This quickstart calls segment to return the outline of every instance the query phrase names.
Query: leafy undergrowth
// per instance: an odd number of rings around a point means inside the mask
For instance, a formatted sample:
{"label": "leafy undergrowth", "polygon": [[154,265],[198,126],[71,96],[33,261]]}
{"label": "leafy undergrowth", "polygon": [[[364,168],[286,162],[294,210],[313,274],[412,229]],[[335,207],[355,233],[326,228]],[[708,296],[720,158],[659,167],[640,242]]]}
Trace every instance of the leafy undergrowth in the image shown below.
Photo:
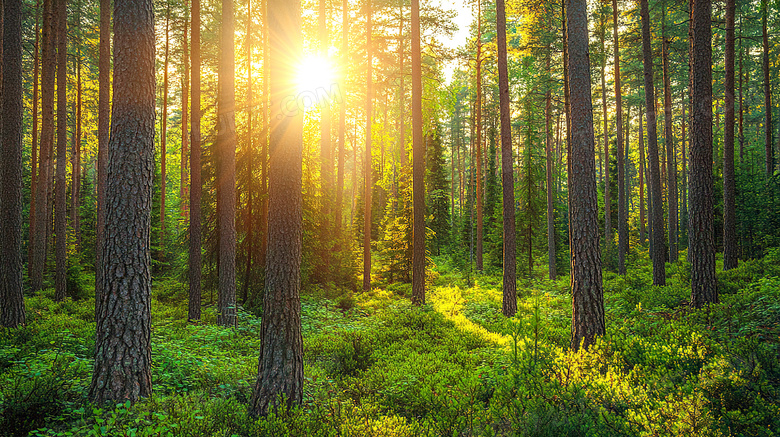
{"label": "leafy undergrowth", "polygon": [[303,298],[305,381],[304,405],[257,420],[247,415],[247,405],[257,370],[260,318],[241,310],[237,329],[217,328],[213,312],[206,311],[200,325],[187,324],[180,283],[158,280],[154,288],[152,344],[154,396],[134,405],[126,403],[99,408],[86,400],[94,350],[93,300],[52,302],[50,294],[27,298],[29,326],[0,333],[0,434],[46,436],[459,436],[601,436],[624,435],[661,436],[780,435],[780,274],[777,256],[764,259],[742,263],[738,269],[719,275],[721,303],[697,312],[685,304],[689,298],[686,263],[670,265],[667,287],[651,287],[647,259],[624,278],[605,272],[606,336],[588,351],[574,354],[569,349],[571,307],[567,277],[556,281],[521,281],[518,290],[518,316],[508,320],[501,315],[501,278],[481,276],[467,280],[442,261],[436,286],[428,292],[428,305],[416,309],[394,292],[409,293],[397,285],[353,296]]}

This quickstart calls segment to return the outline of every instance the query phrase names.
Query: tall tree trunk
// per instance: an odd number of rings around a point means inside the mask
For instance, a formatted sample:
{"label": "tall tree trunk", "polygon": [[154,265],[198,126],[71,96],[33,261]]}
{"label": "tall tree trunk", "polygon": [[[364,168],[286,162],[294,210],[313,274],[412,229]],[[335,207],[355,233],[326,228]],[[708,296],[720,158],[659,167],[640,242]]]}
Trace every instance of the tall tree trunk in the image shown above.
{"label": "tall tree trunk", "polygon": [[[343,223],[342,215],[343,211],[344,171],[346,139],[346,93],[342,93],[342,100],[339,109],[339,127],[337,175],[335,214],[335,236],[336,240],[340,240]],[[347,65],[349,58],[348,53],[348,48],[349,36],[348,32],[349,26],[349,17],[348,0],[342,0],[342,36],[341,59],[342,65]]]}
{"label": "tall tree trunk", "polygon": [[236,197],[235,187],[236,147],[235,116],[235,56],[234,33],[234,9],[233,0],[222,0],[222,12],[219,78],[217,102],[217,138],[216,142],[217,164],[217,213],[219,217],[219,269],[218,273],[219,283],[217,323],[223,326],[234,326],[236,322],[236,290],[235,277],[236,265],[235,261],[236,253],[235,211]]}
{"label": "tall tree trunk", "polygon": [[189,25],[189,0],[184,0],[184,23],[182,35],[182,52],[183,72],[182,77],[181,112],[182,116],[181,123],[181,134],[182,132],[181,145],[180,176],[179,197],[181,204],[181,214],[185,219],[187,216],[188,206],[185,200],[187,195],[187,160],[189,152],[189,109],[190,59],[188,35]]}
{"label": "tall tree trunk", "polygon": [[[762,26],[762,31],[763,51],[762,62],[764,86],[764,97],[765,119],[764,125],[765,141],[765,171],[768,179],[774,174],[774,157],[772,141],[772,115],[771,90],[769,58],[769,46],[767,22],[768,18],[768,0],[761,0]],[[693,139],[693,126],[691,126],[691,133]],[[693,198],[691,200],[693,204]]]}
{"label": "tall tree trunk", "polygon": [[681,235],[684,236],[687,245],[687,236],[688,232],[687,229],[689,212],[688,211],[688,180],[687,163],[686,140],[687,142],[686,133],[686,124],[688,120],[686,117],[686,104],[683,97],[682,110],[682,118],[681,122],[682,126],[681,138],[682,154],[681,158],[682,162],[682,211],[684,215],[683,220],[681,220],[682,230]]}
{"label": "tall tree trunk", "polygon": [[413,152],[413,266],[412,270],[413,294],[413,303],[420,305],[425,304],[425,250],[426,246],[425,205],[425,146],[423,138],[422,97],[422,72],[420,18],[419,14],[420,4],[419,0],[411,0],[411,31],[412,57],[411,61],[412,75],[412,130]]}
{"label": "tall tree trunk", "polygon": [[[547,231],[548,253],[548,279],[555,280],[557,276],[556,267],[556,254],[555,235],[554,218],[553,167],[553,145],[551,119],[552,103],[552,99],[551,82],[552,80],[550,68],[552,47],[548,47],[547,62],[547,75],[548,83],[545,98],[546,161],[547,208]],[[511,206],[514,207],[514,198]],[[504,208],[508,207],[505,203]]]}
{"label": "tall tree trunk", "polygon": [[573,243],[571,247],[572,327],[571,348],[577,350],[581,347],[587,348],[594,343],[597,336],[605,335],[602,276],[599,241],[595,165],[595,154],[588,45],[587,6],[585,0],[569,0],[567,11],[568,35],[568,65],[571,112],[571,171],[569,175],[571,239]]}
{"label": "tall tree trunk", "polygon": [[667,177],[668,226],[669,258],[669,262],[676,262],[678,258],[678,232],[677,181],[676,158],[672,126],[672,108],[671,85],[669,66],[669,48],[670,42],[666,37],[666,15],[664,6],[664,12],[662,22],[662,51],[664,94],[664,125],[666,157]]}
{"label": "tall tree trunk", "polygon": [[371,142],[373,104],[372,93],[372,66],[373,62],[371,46],[371,41],[372,25],[371,21],[372,15],[372,5],[369,0],[366,4],[366,48],[367,56],[366,91],[366,117],[364,171],[364,225],[363,229],[364,233],[363,250],[363,291],[369,291],[371,287],[371,223],[372,201],[371,197],[372,179],[372,173],[371,169],[372,161],[372,140]]}
{"label": "tall tree trunk", "polygon": [[[619,274],[626,275],[626,270],[625,259],[628,246],[626,187],[627,186],[624,156],[624,140],[623,135],[622,96],[621,81],[618,30],[618,15],[617,0],[612,0],[613,18],[613,49],[614,67],[616,119],[617,148],[618,212],[618,266]],[[626,151],[628,142],[626,138]]]}
{"label": "tall tree trunk", "polygon": [[[511,126],[511,121],[507,54],[505,0],[497,0],[496,5],[497,46],[498,56],[500,128],[501,144],[501,165],[503,212],[503,279],[502,312],[505,317],[513,317],[517,311],[516,256],[515,208]],[[548,204],[551,198],[550,182],[551,178],[549,152],[550,140],[548,131]],[[547,127],[549,131],[549,107],[550,91],[548,88]],[[550,275],[554,278],[554,261]],[[550,230],[548,216],[548,232]],[[548,71],[549,69],[549,54],[548,56]],[[548,205],[548,215],[550,211]]]}
{"label": "tall tree trunk", "polygon": [[734,84],[735,68],[735,0],[727,0],[726,5],[725,87],[725,122],[723,168],[723,242],[724,246],[723,261],[723,270],[729,270],[738,266],[738,250],[736,236],[735,174],[734,161],[734,152],[735,140],[734,136],[735,120]]}
{"label": "tall tree trunk", "polygon": [[650,171],[650,190],[652,198],[651,213],[652,228],[651,233],[653,252],[652,250],[653,268],[653,285],[665,286],[665,242],[664,234],[660,171],[658,159],[659,158],[657,138],[657,129],[653,72],[652,55],[650,44],[651,40],[649,17],[648,0],[640,0],[642,27],[644,78],[645,99],[647,115],[648,156]]}
{"label": "tall tree trunk", "polygon": [[151,394],[151,268],[150,237],[154,165],[155,109],[154,75],[155,45],[152,0],[115,0],[114,95],[107,175],[105,238],[103,246],[104,262],[97,267],[103,270],[103,279],[100,310],[96,317],[95,362],[89,393],[90,400],[98,404],[127,400],[134,402]]}
{"label": "tall tree trunk", "polygon": [[96,315],[100,313],[100,305],[102,301],[102,288],[103,280],[102,276],[103,252],[103,245],[105,238],[105,220],[108,150],[110,127],[111,63],[110,57],[111,53],[110,45],[111,37],[111,0],[100,0],[100,25],[98,79],[99,84],[98,107],[98,146],[97,169],[97,213],[96,236],[95,293]]}
{"label": "tall tree trunk", "polygon": [[[330,228],[332,205],[332,180],[333,162],[331,154],[332,149],[331,128],[332,108],[329,99],[321,99],[320,104],[320,160],[322,223],[322,230],[320,234],[321,241],[327,243],[332,239]],[[328,56],[329,38],[327,26],[327,7],[326,0],[320,0],[318,20],[319,28],[319,55],[325,60]],[[323,251],[326,270],[329,268],[329,250]],[[316,93],[318,90],[310,90]]]}
{"label": "tall tree trunk", "polygon": [[743,89],[743,61],[744,51],[742,47],[742,42],[743,38],[742,31],[742,13],[740,16],[740,20],[739,31],[740,29],[739,44],[739,125],[738,129],[739,141],[739,160],[741,165],[744,161],[744,114],[745,110],[744,106]]}
{"label": "tall tree trunk", "polygon": [[602,104],[604,153],[602,161],[604,166],[604,205],[605,247],[612,247],[614,238],[612,228],[611,194],[610,183],[610,163],[609,140],[606,80],[606,64],[607,54],[605,46],[606,32],[606,18],[604,13],[600,13],[600,34],[602,58],[601,63],[601,84]]}
{"label": "tall tree trunk", "polygon": [[639,170],[639,178],[640,188],[639,192],[640,214],[640,244],[644,245],[646,236],[645,221],[645,181],[644,183],[645,175],[645,164],[644,141],[644,135],[643,120],[644,114],[640,110],[639,118],[638,145],[640,157]]}
{"label": "tall tree trunk", "polygon": [[689,240],[691,267],[691,305],[698,308],[711,303],[718,303],[715,272],[715,253],[713,219],[713,173],[712,117],[711,8],[710,0],[691,0],[692,15],[691,28],[691,104],[690,183],[691,199],[689,219]]}
{"label": "tall tree trunk", "polygon": [[22,0],[3,0],[2,50],[3,68],[2,77],[2,154],[3,158],[0,162],[0,199],[0,235],[3,243],[0,249],[0,326],[13,328],[26,324],[23,293],[21,253],[22,233],[22,141],[23,124],[22,39]]}
{"label": "tall tree trunk", "polygon": [[72,134],[73,158],[71,192],[71,222],[75,238],[76,248],[77,252],[81,250],[81,234],[80,211],[82,163],[81,164],[82,114],[82,87],[81,64],[81,4],[77,1],[76,24],[76,28],[75,32],[77,39],[75,43],[76,47],[76,98],[73,103],[75,116],[75,127]]}
{"label": "tall tree trunk", "polygon": [[[571,107],[571,101],[569,65],[569,49],[567,25],[567,7],[568,1],[561,1],[563,52],[562,56],[563,64],[564,96],[564,107],[566,127],[566,166],[567,178],[571,178],[571,148],[572,140]],[[567,206],[571,211],[572,201],[572,189],[567,189]],[[572,217],[570,213],[568,219],[569,230],[572,230]],[[572,242],[572,235],[569,231],[569,249],[571,254]],[[594,161],[595,159],[595,149],[594,151]]]}
{"label": "tall tree trunk", "polygon": [[477,0],[478,5],[476,67],[476,113],[475,122],[476,138],[475,142],[476,152],[476,205],[477,221],[476,244],[476,269],[481,272],[483,269],[483,202],[482,139],[481,135],[482,115],[482,80],[481,65],[482,61],[481,54],[482,47],[481,10],[481,0]]}
{"label": "tall tree trunk", "polygon": [[67,0],[57,0],[56,13],[57,39],[57,145],[56,149],[57,157],[55,192],[55,273],[55,301],[61,301],[67,296],[67,217],[66,199],[67,143],[67,96],[66,92],[67,80]]}
{"label": "tall tree trunk", "polygon": [[261,117],[261,151],[260,155],[261,165],[261,184],[260,191],[262,198],[260,205],[260,212],[259,227],[262,234],[260,245],[260,251],[258,255],[258,264],[264,268],[266,264],[267,257],[268,233],[268,188],[269,140],[270,128],[269,123],[270,97],[269,72],[270,41],[269,34],[268,7],[267,0],[261,0],[261,11],[263,18],[263,63],[262,84],[263,90],[262,94]]}
{"label": "tall tree trunk", "polygon": [[201,170],[201,137],[200,126],[201,120],[200,97],[200,62],[200,40],[200,0],[192,0],[191,21],[191,48],[192,70],[191,107],[192,118],[191,123],[190,178],[190,190],[189,205],[190,209],[189,244],[189,282],[188,321],[200,320],[201,312],[201,270],[202,266],[201,243],[202,234],[201,213],[201,197],[202,193]]}
{"label": "tall tree trunk", "polygon": [[247,233],[245,237],[246,247],[246,261],[243,284],[242,285],[242,304],[246,306],[249,295],[249,284],[251,281],[251,275],[253,259],[254,243],[254,195],[253,191],[254,181],[254,154],[253,111],[253,106],[252,53],[253,44],[252,39],[252,23],[253,13],[251,0],[247,0],[245,47],[246,51],[245,55],[247,74],[247,95],[246,99],[247,121],[247,136],[246,145],[247,173],[249,176],[246,188],[247,193],[246,206],[246,218]]}
{"label": "tall tree trunk", "polygon": [[33,87],[31,147],[31,178],[30,197],[29,222],[27,266],[28,272],[28,276],[31,276],[31,271],[33,255],[33,241],[36,231],[36,202],[38,175],[38,150],[39,128],[39,92],[40,62],[39,52],[40,38],[40,27],[39,23],[40,7],[40,0],[36,0],[35,13],[35,38],[33,60]]}
{"label": "tall tree trunk", "polygon": [[406,151],[405,134],[405,119],[406,109],[405,105],[406,97],[405,90],[404,67],[405,49],[404,45],[405,39],[403,34],[404,26],[404,18],[405,0],[399,0],[399,32],[398,36],[399,76],[399,119],[400,123],[399,132],[399,150],[401,167],[404,168],[408,165],[408,155]]}
{"label": "tall tree trunk", "polygon": [[[249,407],[251,416],[266,415],[276,407],[280,395],[286,396],[287,407],[301,403],[303,395],[303,350],[301,328],[300,288],[301,284],[300,271],[302,248],[302,177],[303,113],[299,111],[286,117],[271,116],[268,245],[258,375]],[[268,66],[272,102],[279,102],[294,90],[295,60],[301,55],[302,49],[300,1],[268,0],[267,12],[271,51]]]}
{"label": "tall tree trunk", "polygon": [[160,162],[161,169],[160,190],[160,221],[159,244],[159,254],[160,260],[165,259],[165,209],[167,178],[167,133],[168,99],[169,77],[168,73],[170,45],[170,34],[169,30],[170,24],[170,2],[167,2],[165,29],[165,39],[163,81],[163,104],[161,117]]}

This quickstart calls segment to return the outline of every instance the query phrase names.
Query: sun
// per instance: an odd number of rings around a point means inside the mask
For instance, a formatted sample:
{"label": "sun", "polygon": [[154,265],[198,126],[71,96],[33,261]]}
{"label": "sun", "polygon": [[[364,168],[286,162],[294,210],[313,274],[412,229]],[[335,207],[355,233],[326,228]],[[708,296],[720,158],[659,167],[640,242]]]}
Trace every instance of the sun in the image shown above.
{"label": "sun", "polygon": [[300,94],[305,93],[312,93],[316,95],[325,91],[330,90],[336,81],[333,65],[329,62],[326,57],[318,56],[310,56],[306,57],[300,62],[296,79],[297,92]]}

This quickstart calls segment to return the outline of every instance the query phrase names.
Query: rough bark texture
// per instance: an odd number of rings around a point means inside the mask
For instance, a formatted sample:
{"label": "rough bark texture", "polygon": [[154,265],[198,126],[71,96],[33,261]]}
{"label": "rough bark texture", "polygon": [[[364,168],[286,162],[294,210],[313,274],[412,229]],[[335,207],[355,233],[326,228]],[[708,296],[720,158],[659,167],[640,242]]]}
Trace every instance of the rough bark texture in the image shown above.
{"label": "rough bark texture", "polygon": [[[501,165],[503,212],[503,288],[502,311],[506,317],[513,317],[517,311],[516,250],[514,183],[511,130],[511,123],[507,53],[505,0],[496,0],[498,66],[501,151]],[[548,216],[550,212],[549,205],[551,197],[551,180],[549,150],[550,146],[550,137],[548,133]],[[551,277],[554,277],[554,256],[553,257]],[[549,132],[549,102],[547,112],[548,121],[547,126]],[[548,232],[549,230],[549,216],[548,218]],[[554,254],[554,245],[552,250]]]}
{"label": "rough bark texture", "polygon": [[678,216],[677,193],[677,176],[676,157],[672,126],[672,110],[671,81],[669,67],[669,48],[670,42],[665,35],[666,23],[665,15],[664,13],[663,24],[663,42],[662,51],[664,94],[664,129],[665,139],[664,143],[666,151],[668,220],[669,262],[676,262],[678,257]]}
{"label": "rough bark texture", "polygon": [[618,15],[617,0],[612,0],[613,18],[613,45],[614,73],[616,105],[617,162],[618,198],[618,266],[619,274],[626,275],[626,270],[625,259],[628,246],[628,239],[626,183],[624,152],[624,141],[622,128],[623,124],[622,105],[622,92],[621,85],[620,64],[618,30]]}
{"label": "rough bark texture", "polygon": [[[767,21],[768,21],[768,0],[761,0],[762,18],[762,28],[763,54],[762,58],[763,78],[765,118],[764,126],[765,140],[765,171],[768,178],[772,176],[774,172],[774,153],[772,145],[772,117],[771,88],[770,76],[769,53],[769,45]],[[690,130],[693,138],[693,125]]]}
{"label": "rough bark texture", "polygon": [[200,10],[200,0],[192,0],[191,21],[191,57],[192,61],[191,112],[190,184],[190,190],[189,205],[190,209],[189,238],[189,283],[188,320],[199,320],[201,315],[201,268],[202,264],[201,245],[202,232],[201,215],[201,197],[202,193],[201,170],[201,142],[200,123],[201,119],[200,98]]}
{"label": "rough bark texture", "polygon": [[55,205],[55,301],[62,301],[67,295],[67,212],[66,202],[67,182],[66,178],[67,164],[67,97],[66,93],[67,81],[67,0],[56,0],[56,7],[55,18],[57,30],[57,135],[56,158]]}
{"label": "rough bark texture", "polygon": [[411,0],[411,31],[412,57],[411,61],[412,75],[412,130],[413,152],[413,257],[412,278],[413,282],[412,299],[415,304],[421,305],[425,303],[425,250],[426,244],[425,231],[425,186],[424,182],[425,172],[425,146],[423,138],[422,99],[422,67],[420,41],[421,37],[420,30],[419,0]]}
{"label": "rough bark texture", "polygon": [[151,315],[150,311],[151,271],[150,236],[154,164],[155,106],[154,52],[155,46],[152,0],[115,0],[114,95],[107,175],[105,239],[103,247],[104,261],[98,268],[103,269],[100,311],[96,318],[96,354],[89,398],[98,405],[108,401],[135,400],[151,395]]}
{"label": "rough bark texture", "polygon": [[[108,147],[110,128],[110,97],[111,89],[110,76],[111,4],[111,0],[100,0],[100,26],[98,76],[99,87],[98,104],[98,146],[97,169],[97,213],[96,236],[96,266],[102,265],[105,221],[106,186],[107,182],[106,175],[107,169]],[[102,273],[102,269],[96,268],[95,294],[96,300],[96,314],[100,313],[99,306],[101,301]]]}
{"label": "rough bark texture", "polygon": [[4,0],[2,4],[4,17],[2,28],[2,56],[3,60],[2,91],[2,158],[0,165],[0,234],[2,245],[0,249],[0,326],[15,328],[26,323],[22,284],[22,261],[21,257],[22,223],[22,120],[23,113],[22,86],[22,0]]}
{"label": "rough bark texture", "polygon": [[573,307],[571,347],[576,350],[582,347],[586,348],[595,342],[597,336],[605,335],[605,326],[598,224],[598,207],[595,170],[595,150],[593,126],[593,113],[591,100],[590,67],[588,48],[587,9],[586,0],[569,0],[567,8],[569,85],[571,112],[571,170],[569,174],[570,200],[571,270],[572,303]]}
{"label": "rough bark texture", "polygon": [[[260,353],[258,375],[249,409],[251,415],[266,415],[279,405],[280,395],[286,396],[286,407],[302,402],[303,393],[303,353],[302,348],[300,292],[300,271],[302,248],[302,167],[303,111],[282,114],[275,105],[271,118],[270,151],[268,248],[261,336],[262,340]],[[267,9],[270,38],[269,75],[272,102],[281,102],[285,96],[294,95],[295,61],[302,51],[301,32],[301,1],[268,0]]]}
{"label": "rough bark texture", "polygon": [[42,119],[39,157],[38,174],[35,199],[36,203],[35,211],[36,231],[31,237],[32,255],[30,273],[31,292],[36,292],[42,288],[43,279],[46,257],[46,230],[48,226],[48,194],[50,185],[54,134],[54,114],[53,107],[54,103],[56,60],[55,39],[53,24],[53,0],[44,0],[43,15],[42,38],[41,99],[41,115]]}
{"label": "rough bark texture", "polygon": [[713,165],[712,120],[711,21],[711,0],[691,0],[692,15],[691,28],[691,117],[690,140],[690,182],[689,245],[689,255],[691,263],[691,304],[698,308],[718,301],[715,272],[715,255],[713,217]]}
{"label": "rough bark texture", "polygon": [[216,140],[217,158],[217,213],[219,217],[219,265],[218,308],[217,323],[223,326],[233,326],[236,322],[236,244],[235,213],[236,193],[235,189],[236,145],[235,116],[235,76],[234,13],[233,0],[222,0],[222,14],[219,77],[217,105],[217,136]]}
{"label": "rough bark texture", "polygon": [[723,270],[729,270],[738,266],[738,251],[736,234],[735,175],[735,139],[734,135],[735,125],[735,11],[736,7],[735,0],[726,0],[726,36],[725,59],[725,122],[723,168],[723,200],[724,204],[723,217]]}
{"label": "rough bark texture", "polygon": [[373,109],[372,88],[372,60],[371,40],[372,26],[371,21],[372,7],[369,1],[366,5],[367,18],[366,23],[366,42],[367,62],[366,85],[366,117],[364,163],[364,225],[363,230],[364,234],[363,245],[363,291],[369,291],[371,287],[371,222],[372,202],[371,198],[372,176],[372,142],[371,133]]}
{"label": "rough bark texture", "polygon": [[641,8],[643,55],[645,98],[647,119],[648,156],[650,175],[650,190],[652,198],[651,212],[651,240],[653,267],[653,285],[665,285],[665,243],[661,189],[661,183],[657,137],[657,128],[653,72],[652,55],[650,44],[651,36],[650,32],[648,0],[640,0]]}

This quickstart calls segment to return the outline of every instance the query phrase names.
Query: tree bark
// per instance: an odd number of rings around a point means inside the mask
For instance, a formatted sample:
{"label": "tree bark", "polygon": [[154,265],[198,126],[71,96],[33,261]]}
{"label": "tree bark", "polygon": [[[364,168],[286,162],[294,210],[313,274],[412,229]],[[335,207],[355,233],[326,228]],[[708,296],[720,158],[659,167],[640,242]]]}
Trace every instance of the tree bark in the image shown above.
{"label": "tree bark", "polygon": [[233,0],[222,0],[222,13],[219,78],[217,105],[217,138],[216,142],[217,160],[217,213],[219,217],[219,269],[218,274],[219,282],[217,323],[223,326],[234,326],[236,322],[236,287],[235,278],[236,264],[235,260],[236,256],[235,207],[236,199],[235,185],[236,149],[235,114],[235,56],[234,33],[234,11]]}
{"label": "tree bark", "polygon": [[[301,403],[303,395],[303,351],[301,328],[300,288],[301,284],[300,271],[302,247],[302,171],[303,111],[288,113],[272,113],[270,142],[268,247],[258,375],[249,407],[250,414],[264,416],[279,407],[279,395],[286,396],[286,407]],[[271,52],[267,58],[272,102],[280,102],[294,91],[295,61],[302,51],[300,1],[268,0],[267,13]]]}
{"label": "tree bark", "polygon": [[22,264],[21,260],[22,246],[22,141],[23,123],[22,40],[22,0],[5,0],[1,3],[3,8],[2,45],[3,70],[2,77],[2,158],[0,162],[0,205],[0,233],[2,244],[0,251],[0,326],[12,328],[23,326],[26,322],[22,283]]}
{"label": "tree bark", "polygon": [[690,179],[689,249],[691,264],[691,305],[698,308],[718,301],[715,273],[715,255],[713,218],[713,173],[712,115],[711,26],[711,0],[692,0],[690,4],[692,12],[691,31],[691,100]]}
{"label": "tree bark", "polygon": [[67,163],[67,97],[66,93],[67,75],[67,0],[57,0],[55,16],[57,31],[57,129],[55,201],[55,301],[62,301],[67,295],[67,216],[66,197],[67,183],[66,179]]}
{"label": "tree bark", "polygon": [[201,139],[200,124],[201,120],[200,97],[200,62],[200,23],[200,0],[192,0],[191,21],[191,36],[192,44],[191,49],[192,67],[191,112],[190,187],[189,205],[190,209],[189,244],[189,282],[188,321],[200,320],[201,312],[201,269],[202,265],[201,244],[202,233],[201,226],[201,199],[202,193],[201,170]]}
{"label": "tree bark", "polygon": [[372,140],[371,142],[373,104],[372,93],[372,66],[373,60],[372,56],[371,43],[372,23],[371,25],[372,6],[369,0],[366,4],[366,48],[367,56],[366,91],[366,123],[364,169],[364,225],[363,229],[364,233],[363,248],[363,291],[369,291],[371,287],[371,223],[372,201],[371,197],[372,191],[372,173],[371,169],[372,159]]}
{"label": "tree bark", "polygon": [[151,275],[150,235],[154,162],[155,110],[154,76],[155,46],[152,0],[115,0],[114,93],[107,174],[105,239],[103,245],[104,261],[100,266],[103,279],[100,310],[96,318],[96,350],[94,368],[89,391],[89,399],[97,404],[127,400],[134,402],[151,394],[151,315],[150,311]]}
{"label": "tree bark", "polygon": [[571,269],[572,304],[572,330],[571,349],[587,348],[596,341],[596,337],[605,334],[605,326],[598,224],[598,207],[595,170],[595,154],[588,45],[587,6],[585,0],[569,0],[567,10],[568,38],[568,66],[571,113],[571,170],[569,174],[570,200]]}
{"label": "tree bark", "polygon": [[103,264],[103,245],[105,238],[105,220],[108,146],[111,114],[110,105],[111,85],[110,81],[111,67],[110,61],[111,51],[110,47],[111,35],[111,0],[100,0],[100,25],[99,48],[98,80],[99,84],[98,107],[98,146],[97,169],[97,211],[96,238],[95,291],[96,315],[100,313],[100,306],[103,280],[102,275],[103,270],[99,267]]}
{"label": "tree bark", "polygon": [[[496,5],[498,66],[499,84],[499,103],[500,117],[502,196],[503,202],[503,279],[502,312],[505,317],[513,317],[517,311],[516,253],[515,209],[512,147],[510,101],[507,56],[505,0],[497,0]],[[548,207],[548,234],[550,229],[551,176],[549,120],[550,110],[550,89],[547,93],[547,120],[548,138],[547,151]],[[552,258],[550,277],[554,279],[554,239],[553,237]],[[548,72],[549,70],[549,55],[548,57]]]}
{"label": "tree bark", "polygon": [[651,233],[652,242],[653,276],[653,285],[665,286],[665,242],[664,234],[660,171],[658,159],[657,129],[652,57],[650,42],[651,37],[650,30],[648,0],[640,0],[642,27],[644,79],[645,97],[647,119],[648,157],[650,172],[650,190],[652,198],[651,213],[652,228]]}
{"label": "tree bark", "polygon": [[723,261],[723,270],[729,270],[738,266],[738,251],[736,235],[735,174],[734,152],[735,140],[734,136],[735,120],[735,31],[735,0],[726,0],[726,36],[725,59],[725,122],[723,168],[723,242],[724,246]]}
{"label": "tree bark", "polygon": [[411,0],[411,31],[412,57],[411,61],[412,75],[412,130],[413,152],[413,266],[412,270],[413,278],[412,300],[414,304],[421,305],[425,303],[425,273],[426,253],[425,198],[425,146],[423,138],[422,97],[422,66],[420,42],[421,36],[420,31],[419,0]]}
{"label": "tree bark", "polygon": [[662,52],[663,72],[664,94],[664,128],[665,138],[664,142],[666,151],[668,220],[669,262],[676,262],[678,258],[678,230],[677,181],[676,158],[672,126],[672,108],[671,85],[669,66],[669,48],[670,42],[666,37],[666,15],[664,11],[662,30]]}

